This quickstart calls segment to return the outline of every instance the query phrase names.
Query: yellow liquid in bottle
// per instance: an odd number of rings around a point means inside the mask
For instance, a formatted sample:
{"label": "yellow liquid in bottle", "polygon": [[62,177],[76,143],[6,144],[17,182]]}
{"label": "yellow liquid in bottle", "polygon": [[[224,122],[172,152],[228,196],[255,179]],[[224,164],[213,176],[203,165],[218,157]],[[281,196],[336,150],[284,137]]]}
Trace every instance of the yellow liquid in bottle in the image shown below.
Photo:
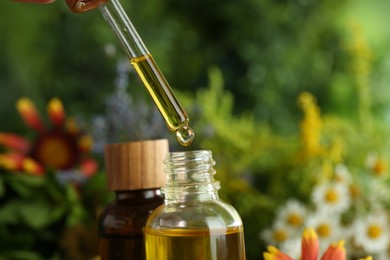
{"label": "yellow liquid in bottle", "polygon": [[192,143],[194,136],[194,132],[188,125],[189,119],[186,113],[176,98],[171,88],[159,69],[153,58],[150,54],[148,54],[143,56],[134,58],[129,61],[131,62],[151,96],[167,124],[168,128],[172,131],[176,133],[178,140],[182,145],[187,146]]}
{"label": "yellow liquid in bottle", "polygon": [[145,238],[147,259],[164,260],[245,260],[245,256],[244,237],[242,227],[237,227],[233,228],[212,230],[207,229],[181,229],[155,230],[145,229]]}

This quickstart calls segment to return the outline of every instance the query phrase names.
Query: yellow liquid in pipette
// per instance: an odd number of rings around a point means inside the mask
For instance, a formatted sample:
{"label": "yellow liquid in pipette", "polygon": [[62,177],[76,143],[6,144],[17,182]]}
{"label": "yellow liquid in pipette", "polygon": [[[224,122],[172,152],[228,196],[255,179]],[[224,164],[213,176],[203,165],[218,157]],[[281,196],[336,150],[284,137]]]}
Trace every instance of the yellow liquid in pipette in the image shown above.
{"label": "yellow liquid in pipette", "polygon": [[149,54],[143,56],[134,58],[130,60],[131,63],[134,67],[155,103],[167,124],[168,128],[173,132],[175,132],[180,144],[187,146],[192,143],[194,136],[193,130],[188,126],[189,118],[184,110],[176,98],[168,83],[157,66],[153,58],[150,54]]}

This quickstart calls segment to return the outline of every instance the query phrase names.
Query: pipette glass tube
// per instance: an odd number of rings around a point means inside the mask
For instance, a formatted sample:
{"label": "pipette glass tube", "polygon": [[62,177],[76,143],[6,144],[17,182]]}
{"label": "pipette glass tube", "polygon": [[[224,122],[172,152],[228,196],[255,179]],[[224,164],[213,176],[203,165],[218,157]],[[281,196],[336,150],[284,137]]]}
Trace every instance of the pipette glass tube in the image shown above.
{"label": "pipette glass tube", "polygon": [[79,13],[85,12],[95,8],[99,8],[104,18],[108,22],[119,39],[131,63],[147,89],[153,100],[163,117],[170,131],[175,132],[178,140],[180,144],[187,146],[192,143],[194,136],[194,131],[188,126],[189,118],[185,111],[178,101],[169,84],[161,72],[152,56],[144,44],[118,0],[66,0],[69,7],[72,12]]}

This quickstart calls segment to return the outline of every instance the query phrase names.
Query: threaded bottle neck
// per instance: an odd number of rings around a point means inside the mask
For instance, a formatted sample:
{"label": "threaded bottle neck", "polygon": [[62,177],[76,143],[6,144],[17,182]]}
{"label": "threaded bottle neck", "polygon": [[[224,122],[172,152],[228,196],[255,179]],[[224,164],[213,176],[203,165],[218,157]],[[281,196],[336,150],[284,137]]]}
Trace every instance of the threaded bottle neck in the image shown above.
{"label": "threaded bottle neck", "polygon": [[213,160],[211,151],[200,150],[196,151],[176,152],[168,153],[164,161],[165,167],[164,171],[167,175],[167,183],[161,188],[165,196],[166,203],[173,203],[197,200],[201,200],[218,199],[218,191],[220,188],[219,182],[214,179],[215,171],[213,167],[215,165],[215,161]]}

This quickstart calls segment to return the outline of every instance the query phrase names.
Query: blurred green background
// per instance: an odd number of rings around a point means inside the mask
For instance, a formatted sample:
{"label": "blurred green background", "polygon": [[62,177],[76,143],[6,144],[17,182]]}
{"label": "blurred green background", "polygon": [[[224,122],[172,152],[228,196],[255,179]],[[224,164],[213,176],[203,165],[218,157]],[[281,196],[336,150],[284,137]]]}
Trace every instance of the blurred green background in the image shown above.
{"label": "blurred green background", "polygon": [[[151,0],[146,3],[142,1],[123,1],[123,5],[138,31],[166,77],[174,89],[191,93],[207,85],[208,80],[207,71],[212,65],[221,68],[226,89],[234,95],[234,113],[252,112],[257,119],[269,122],[281,129],[290,129],[292,120],[297,119],[297,110],[294,97],[302,90],[308,90],[317,96],[322,108],[328,110],[347,110],[354,106],[354,91],[343,82],[350,80],[343,75],[347,72],[348,56],[341,45],[347,38],[348,23],[359,22],[371,47],[375,49],[373,61],[378,80],[380,85],[375,88],[381,88],[380,79],[384,77],[381,67],[385,66],[389,39],[389,34],[385,27],[387,1],[375,1],[369,4],[362,1],[240,1],[193,1],[167,1],[163,3]],[[1,73],[2,121],[12,110],[16,98],[22,95],[30,96],[38,103],[56,95],[67,103],[71,99],[71,110],[98,114],[102,109],[104,96],[111,91],[115,70],[115,61],[105,54],[104,47],[108,44],[114,44],[119,54],[122,49],[97,10],[82,14],[71,14],[62,0],[49,5],[36,5],[2,1],[1,6]],[[384,100],[388,94],[381,90],[377,108],[386,106]],[[94,101],[86,107],[82,104],[85,98]],[[12,126],[18,123],[7,120],[1,124]],[[143,92],[139,87],[131,86],[132,92]]]}
{"label": "blurred green background", "polygon": [[[195,142],[189,149],[211,149],[217,162],[217,178],[222,180],[222,197],[232,203],[242,215],[247,232],[247,259],[260,259],[264,245],[257,234],[270,223],[276,204],[295,192],[300,188],[285,189],[279,174],[291,170],[285,160],[296,143],[291,137],[299,134],[299,122],[303,116],[296,101],[303,90],[313,93],[323,114],[333,114],[353,124],[357,121],[356,132],[364,125],[360,111],[366,109],[374,121],[386,126],[389,122],[390,36],[387,19],[390,1],[338,0],[228,0],[224,1],[210,0],[127,0],[121,2],[134,25],[190,116],[191,123],[197,135]],[[80,116],[89,130],[94,131],[93,118],[99,115],[109,116],[106,100],[116,91],[119,62],[126,58],[116,38],[97,10],[82,14],[71,14],[64,1],[59,0],[49,5],[36,5],[3,0],[0,4],[0,131],[30,135],[16,111],[15,104],[20,97],[30,97],[40,111],[45,111],[46,102],[53,97],[61,98],[68,115]],[[118,134],[99,142],[126,141],[156,137],[170,138],[172,150],[186,149],[179,146],[161,120],[138,117],[129,123],[147,126],[153,120],[162,126],[148,136],[133,132],[124,135]],[[127,94],[135,100],[143,100],[142,106],[153,107],[152,103],[134,71],[129,69]],[[105,197],[95,202],[102,207],[111,195],[105,190],[104,174],[100,173],[90,186],[94,186],[80,202],[81,207],[88,207],[87,198]],[[349,48],[354,31],[357,27],[369,48],[369,58]],[[368,74],[365,89],[359,88],[359,72],[353,71],[358,59],[366,59]],[[129,114],[137,114],[140,104],[133,106]],[[23,250],[40,252],[39,248],[26,246]],[[243,181],[242,187],[233,187],[238,179]],[[7,230],[7,221],[0,230]],[[301,177],[293,177],[298,184]],[[0,201],[5,205],[7,196]]]}

